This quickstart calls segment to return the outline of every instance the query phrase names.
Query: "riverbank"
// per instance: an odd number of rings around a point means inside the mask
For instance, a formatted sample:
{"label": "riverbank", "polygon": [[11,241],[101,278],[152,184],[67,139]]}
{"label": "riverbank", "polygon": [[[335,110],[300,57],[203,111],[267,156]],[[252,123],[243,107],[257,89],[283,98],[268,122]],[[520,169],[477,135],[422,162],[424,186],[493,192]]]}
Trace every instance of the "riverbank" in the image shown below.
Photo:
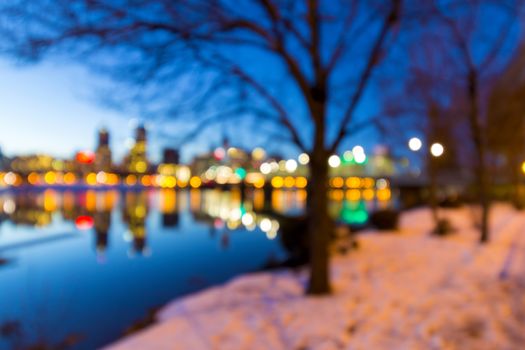
{"label": "riverbank", "polygon": [[303,292],[306,281],[306,273],[287,270],[242,276],[226,284],[175,301],[164,307],[157,316],[158,324],[112,345],[109,349],[360,349],[521,349],[525,343],[525,257],[525,215],[505,205],[498,205],[493,208],[491,226],[493,234],[491,243],[485,246],[477,245],[477,233],[473,225],[473,211],[467,208],[442,211],[456,229],[456,234],[443,238],[428,235],[432,227],[429,210],[419,209],[403,214],[399,232],[360,235],[360,250],[333,257],[331,269],[334,293],[326,297],[305,297]]}

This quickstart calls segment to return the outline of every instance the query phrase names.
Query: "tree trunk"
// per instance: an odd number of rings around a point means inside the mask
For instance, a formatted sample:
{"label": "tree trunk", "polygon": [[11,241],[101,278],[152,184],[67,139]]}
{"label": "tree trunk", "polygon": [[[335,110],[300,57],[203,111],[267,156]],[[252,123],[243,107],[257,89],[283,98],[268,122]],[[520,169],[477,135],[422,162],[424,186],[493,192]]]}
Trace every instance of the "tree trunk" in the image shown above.
{"label": "tree trunk", "polygon": [[480,243],[486,243],[489,239],[489,208],[490,204],[489,191],[489,186],[486,159],[486,146],[485,137],[479,116],[478,99],[478,75],[475,69],[471,69],[469,73],[468,82],[468,94],[470,106],[469,117],[469,121],[477,157],[476,174],[476,178],[479,204],[481,208],[480,237]]}
{"label": "tree trunk", "polygon": [[434,159],[430,158],[428,161],[428,171],[430,184],[429,185],[429,202],[434,223],[435,229],[438,230],[439,220],[438,210],[437,191],[437,171]]}
{"label": "tree trunk", "polygon": [[314,148],[311,155],[310,170],[310,182],[308,194],[308,201],[307,208],[308,212],[310,244],[310,279],[307,293],[316,295],[327,294],[331,292],[329,270],[329,243],[333,224],[328,212],[328,165],[327,161],[328,157],[326,151],[321,148]]}

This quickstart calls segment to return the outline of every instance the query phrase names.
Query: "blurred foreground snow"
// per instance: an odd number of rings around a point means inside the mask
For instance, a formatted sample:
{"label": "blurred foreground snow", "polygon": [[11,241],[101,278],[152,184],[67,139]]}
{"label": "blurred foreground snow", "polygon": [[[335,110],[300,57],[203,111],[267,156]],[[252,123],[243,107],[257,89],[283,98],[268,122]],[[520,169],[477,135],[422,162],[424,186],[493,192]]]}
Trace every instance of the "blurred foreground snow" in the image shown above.
{"label": "blurred foreground snow", "polygon": [[428,235],[432,227],[430,212],[424,208],[408,212],[402,215],[400,232],[360,235],[360,251],[353,251],[344,256],[335,256],[332,261],[333,295],[326,297],[304,297],[303,291],[307,275],[288,271],[255,274],[240,277],[228,283],[175,301],[165,307],[158,315],[158,324],[108,347],[115,350],[140,349],[223,349],[227,350],[288,349],[475,349],[525,349],[525,214],[504,205],[496,205],[492,212],[492,241],[484,247],[477,244],[478,233],[473,227],[473,211],[467,208],[442,211],[459,231],[445,239]]}

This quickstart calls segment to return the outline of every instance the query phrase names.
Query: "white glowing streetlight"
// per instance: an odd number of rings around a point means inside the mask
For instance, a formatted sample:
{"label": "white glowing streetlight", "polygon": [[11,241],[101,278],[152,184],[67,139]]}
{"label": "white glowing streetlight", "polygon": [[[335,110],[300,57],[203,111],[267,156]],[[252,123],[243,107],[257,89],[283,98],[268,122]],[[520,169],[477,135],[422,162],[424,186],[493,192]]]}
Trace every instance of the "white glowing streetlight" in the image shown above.
{"label": "white glowing streetlight", "polygon": [[336,168],[340,166],[341,162],[340,158],[337,155],[333,155],[329,157],[328,162],[329,166],[333,168]]}
{"label": "white glowing streetlight", "polygon": [[266,175],[270,173],[272,170],[272,165],[271,167],[270,163],[265,162],[260,165],[260,169],[261,173]]}
{"label": "white glowing streetlight", "polygon": [[305,153],[301,153],[298,158],[299,163],[303,165],[305,165],[309,163],[310,159],[309,155]]}
{"label": "white glowing streetlight", "polygon": [[294,172],[296,170],[298,166],[297,161],[294,160],[294,159],[290,159],[286,161],[285,166],[286,171],[290,173]]}
{"label": "white glowing streetlight", "polygon": [[357,145],[353,147],[352,152],[355,158],[356,153],[357,154],[362,154],[360,153],[364,154],[364,148],[362,147],[363,146]]}
{"label": "white glowing streetlight", "polygon": [[431,146],[430,151],[433,157],[440,157],[444,152],[444,147],[442,144],[438,143],[433,143]]}
{"label": "white glowing streetlight", "polygon": [[420,150],[422,146],[422,142],[419,138],[415,137],[414,137],[409,140],[408,145],[411,151],[416,151]]}

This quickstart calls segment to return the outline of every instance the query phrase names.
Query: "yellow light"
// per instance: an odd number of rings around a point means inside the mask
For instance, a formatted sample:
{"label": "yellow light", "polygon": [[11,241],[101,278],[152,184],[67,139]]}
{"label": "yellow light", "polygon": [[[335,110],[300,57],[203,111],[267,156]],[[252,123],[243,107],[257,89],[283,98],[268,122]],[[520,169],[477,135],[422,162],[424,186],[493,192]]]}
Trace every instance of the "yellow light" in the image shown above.
{"label": "yellow light", "polygon": [[44,179],[44,180],[48,185],[52,185],[56,183],[56,173],[51,171],[49,171],[45,174]]}
{"label": "yellow light", "polygon": [[56,210],[57,206],[56,199],[56,195],[54,191],[47,189],[44,193],[44,210],[48,212],[52,212]]}
{"label": "yellow light", "polygon": [[180,188],[184,188],[187,187],[188,183],[189,182],[185,181],[179,180],[177,183]]}
{"label": "yellow light", "polygon": [[94,173],[89,173],[86,177],[86,183],[91,186],[93,186],[97,184],[97,175]]}
{"label": "yellow light", "polygon": [[364,200],[369,201],[373,200],[374,196],[374,191],[371,189],[367,189],[363,191],[362,195]]}
{"label": "yellow light", "polygon": [[306,187],[307,185],[307,179],[304,177],[301,176],[296,178],[295,185],[297,188],[302,189]]}
{"label": "yellow light", "polygon": [[357,177],[350,177],[346,179],[346,186],[349,188],[359,188],[361,184],[361,180]]}
{"label": "yellow light", "polygon": [[142,205],[138,205],[134,210],[134,213],[137,218],[144,218],[146,215],[146,207]]}
{"label": "yellow light", "polygon": [[254,187],[259,189],[264,187],[265,183],[265,179],[262,177],[258,177],[253,183],[253,185]]}
{"label": "yellow light", "polygon": [[117,185],[119,181],[118,175],[110,173],[106,175],[108,176],[107,177],[106,182],[109,185]]}
{"label": "yellow light", "polygon": [[131,174],[127,176],[125,181],[127,186],[132,186],[136,185],[137,181],[137,177],[136,176]]}
{"label": "yellow light", "polygon": [[160,164],[158,167],[158,172],[162,175],[175,175],[176,170],[176,166],[172,164]]}
{"label": "yellow light", "polygon": [[273,178],[272,177],[271,184],[274,188],[281,188],[283,186],[283,182],[284,182],[282,177],[278,176],[277,176]]}
{"label": "yellow light", "polygon": [[381,201],[388,201],[391,197],[391,193],[390,189],[386,188],[385,189],[381,189],[376,192],[377,199]]}
{"label": "yellow light", "polygon": [[295,184],[295,181],[293,177],[289,176],[287,176],[284,180],[284,186],[288,188],[292,188]]}
{"label": "yellow light", "polygon": [[27,178],[29,184],[33,185],[37,185],[39,182],[39,177],[37,173],[33,172],[29,174]]}
{"label": "yellow light", "polygon": [[521,166],[522,171],[525,175],[525,161],[524,161]]}
{"label": "yellow light", "polygon": [[66,185],[71,185],[75,183],[76,181],[76,177],[74,173],[69,172],[65,174],[64,175],[63,180]]}
{"label": "yellow light", "polygon": [[139,173],[144,173],[147,169],[147,163],[144,161],[138,161],[135,165],[135,170]]}
{"label": "yellow light", "polygon": [[196,176],[194,176],[190,178],[190,186],[193,188],[199,188],[201,186],[202,182],[200,178]]}
{"label": "yellow light", "polygon": [[262,148],[258,147],[252,151],[252,157],[254,160],[258,160],[258,161],[262,160],[266,156],[266,152]]}
{"label": "yellow light", "polygon": [[174,188],[176,185],[176,180],[174,176],[166,176],[163,180],[161,186],[163,187],[170,188]]}
{"label": "yellow light", "polygon": [[361,197],[361,194],[359,190],[353,189],[351,190],[347,190],[346,193],[346,199],[350,201],[359,201]]}
{"label": "yellow light", "polygon": [[336,177],[332,179],[332,186],[336,188],[340,188],[343,187],[344,183],[344,181],[342,177]]}
{"label": "yellow light", "polygon": [[339,201],[343,200],[344,196],[344,192],[341,190],[333,190],[332,193],[332,198],[337,201]]}

